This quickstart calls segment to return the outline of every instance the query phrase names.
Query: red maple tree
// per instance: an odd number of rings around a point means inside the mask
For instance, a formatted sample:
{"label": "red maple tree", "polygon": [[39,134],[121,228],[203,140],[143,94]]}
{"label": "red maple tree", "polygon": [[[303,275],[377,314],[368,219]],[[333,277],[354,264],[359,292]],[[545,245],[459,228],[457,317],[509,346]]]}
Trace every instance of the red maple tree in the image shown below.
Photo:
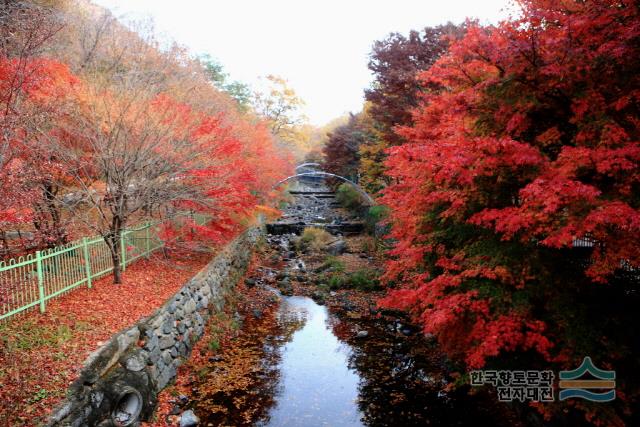
{"label": "red maple tree", "polygon": [[385,192],[383,202],[392,208],[390,237],[395,241],[386,275],[391,290],[383,304],[409,309],[427,332],[435,334],[451,356],[464,360],[470,368],[504,364],[505,351],[534,363],[572,362],[589,354],[602,356],[602,364],[620,363],[630,345],[617,328],[633,314],[620,304],[633,286],[632,274],[640,264],[640,123],[638,116],[640,101],[640,14],[635,1],[597,1],[521,0],[522,16],[494,27],[482,27],[469,22],[466,36],[420,77],[423,86],[442,87],[423,94],[421,106],[414,111],[414,125],[399,130],[408,143],[389,149],[388,173],[394,182]]}

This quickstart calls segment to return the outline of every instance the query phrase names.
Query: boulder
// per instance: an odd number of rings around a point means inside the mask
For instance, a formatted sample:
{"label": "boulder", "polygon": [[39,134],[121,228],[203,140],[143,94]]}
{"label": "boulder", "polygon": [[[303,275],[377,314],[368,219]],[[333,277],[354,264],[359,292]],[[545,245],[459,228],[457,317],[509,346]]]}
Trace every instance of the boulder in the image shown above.
{"label": "boulder", "polygon": [[335,241],[327,245],[325,249],[328,254],[335,256],[340,255],[346,252],[347,248],[347,246],[346,241],[345,241],[341,239],[336,241]]}
{"label": "boulder", "polygon": [[199,423],[199,419],[192,410],[186,410],[181,416],[179,426],[182,427],[194,427],[198,425]]}

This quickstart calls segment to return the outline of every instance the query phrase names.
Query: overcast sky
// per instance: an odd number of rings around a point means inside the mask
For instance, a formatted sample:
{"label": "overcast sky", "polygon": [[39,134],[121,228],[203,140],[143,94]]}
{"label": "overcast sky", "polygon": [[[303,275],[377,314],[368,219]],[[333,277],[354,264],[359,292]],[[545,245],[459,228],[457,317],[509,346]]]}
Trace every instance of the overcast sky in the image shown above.
{"label": "overcast sky", "polygon": [[98,4],[108,8],[116,15],[131,19],[151,18],[160,34],[188,47],[196,54],[207,53],[219,60],[233,79],[255,85],[259,76],[274,74],[284,77],[306,102],[306,113],[312,123],[320,125],[346,112],[360,110],[363,99],[363,89],[372,81],[367,66],[369,52],[374,41],[383,38],[390,32],[406,33],[410,30],[450,22],[460,23],[467,17],[474,17],[485,23],[495,23],[506,16],[507,0],[238,0],[93,0]]}

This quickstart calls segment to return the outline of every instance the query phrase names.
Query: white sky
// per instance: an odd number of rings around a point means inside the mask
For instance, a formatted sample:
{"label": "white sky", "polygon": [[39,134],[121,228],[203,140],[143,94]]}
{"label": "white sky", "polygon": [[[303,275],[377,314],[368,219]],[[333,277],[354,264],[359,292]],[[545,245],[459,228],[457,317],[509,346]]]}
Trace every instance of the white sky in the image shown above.
{"label": "white sky", "polygon": [[188,47],[195,54],[207,53],[219,60],[232,78],[256,86],[258,77],[273,73],[286,78],[294,89],[306,102],[306,114],[313,124],[320,125],[348,111],[359,112],[363,101],[363,89],[372,81],[367,66],[369,52],[374,41],[383,38],[390,32],[406,33],[411,29],[418,29],[451,21],[458,23],[469,17],[477,18],[484,23],[496,23],[506,15],[507,0],[224,0],[92,0],[97,4],[109,8],[117,16],[129,19],[151,18],[160,34]]}

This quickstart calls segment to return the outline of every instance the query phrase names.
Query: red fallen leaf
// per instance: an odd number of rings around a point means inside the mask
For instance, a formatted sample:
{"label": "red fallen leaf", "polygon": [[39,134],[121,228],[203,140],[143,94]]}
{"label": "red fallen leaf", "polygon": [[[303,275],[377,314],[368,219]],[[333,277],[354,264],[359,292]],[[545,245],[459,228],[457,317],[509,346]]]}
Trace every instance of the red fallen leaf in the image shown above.
{"label": "red fallen leaf", "polygon": [[[191,277],[208,262],[210,255],[201,253],[184,253],[174,252],[172,262],[179,259],[184,262],[184,268],[176,269],[166,260],[159,258],[143,259],[127,267],[122,285],[113,286],[110,275],[95,281],[92,289],[80,289],[48,302],[46,313],[30,312],[22,317],[17,317],[3,327],[3,333],[13,338],[0,347],[0,364],[2,371],[0,378],[0,425],[20,426],[38,424],[63,397],[68,387],[77,377],[82,363],[88,355],[115,333],[151,313],[172,295]],[[156,274],[156,280],[147,280],[150,270]],[[28,413],[29,417],[22,419],[18,415]]]}

